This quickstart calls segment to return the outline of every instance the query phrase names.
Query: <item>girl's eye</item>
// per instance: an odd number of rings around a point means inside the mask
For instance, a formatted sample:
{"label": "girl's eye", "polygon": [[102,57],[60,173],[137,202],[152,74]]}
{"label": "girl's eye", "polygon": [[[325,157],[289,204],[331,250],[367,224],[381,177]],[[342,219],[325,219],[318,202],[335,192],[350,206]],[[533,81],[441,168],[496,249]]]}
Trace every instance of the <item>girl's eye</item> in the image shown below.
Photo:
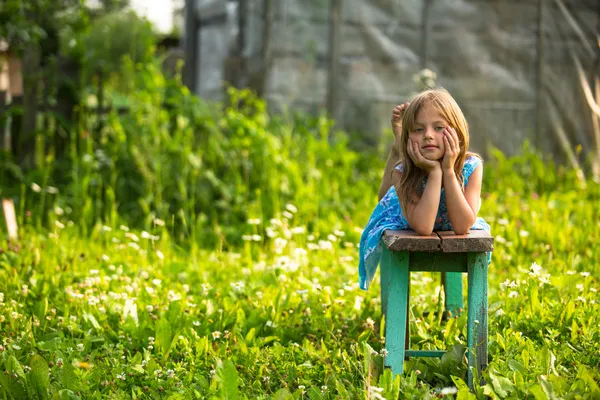
{"label": "girl's eye", "polygon": [[442,126],[434,128],[437,130],[435,131],[442,131],[446,128]]}
{"label": "girl's eye", "polygon": [[421,128],[417,128],[416,127],[415,132],[421,132],[425,129]]}

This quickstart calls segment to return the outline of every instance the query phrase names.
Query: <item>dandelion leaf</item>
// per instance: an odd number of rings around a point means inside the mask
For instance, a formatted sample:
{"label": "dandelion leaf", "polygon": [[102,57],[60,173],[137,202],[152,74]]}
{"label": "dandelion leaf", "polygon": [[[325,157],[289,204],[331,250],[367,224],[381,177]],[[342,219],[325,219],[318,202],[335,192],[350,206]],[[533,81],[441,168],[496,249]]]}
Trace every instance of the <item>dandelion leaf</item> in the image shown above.
{"label": "dandelion leaf", "polygon": [[216,374],[219,386],[219,391],[222,399],[229,400],[238,399],[238,374],[237,370],[235,366],[231,360],[227,360],[224,362],[218,362]]}
{"label": "dandelion leaf", "polygon": [[31,371],[28,376],[29,383],[34,389],[40,399],[44,399],[48,398],[49,376],[49,368],[47,363],[45,359],[40,355],[36,354],[31,358],[30,363]]}
{"label": "dandelion leaf", "polygon": [[171,327],[167,319],[162,318],[157,322],[156,329],[156,343],[163,353],[163,357],[166,357],[171,346],[172,338]]}

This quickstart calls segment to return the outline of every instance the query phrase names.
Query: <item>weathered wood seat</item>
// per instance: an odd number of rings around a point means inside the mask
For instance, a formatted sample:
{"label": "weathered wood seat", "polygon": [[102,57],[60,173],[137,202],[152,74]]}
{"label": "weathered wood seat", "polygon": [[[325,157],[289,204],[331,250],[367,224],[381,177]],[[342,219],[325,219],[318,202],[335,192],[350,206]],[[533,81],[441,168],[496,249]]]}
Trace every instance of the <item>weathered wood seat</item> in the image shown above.
{"label": "weathered wood seat", "polygon": [[441,357],[445,351],[414,351],[409,349],[408,320],[410,276],[411,271],[433,271],[442,272],[446,296],[445,305],[446,311],[450,313],[459,313],[463,308],[462,273],[468,273],[468,319],[467,336],[468,348],[467,353],[469,366],[468,375],[468,385],[472,388],[473,375],[470,367],[476,366],[481,377],[481,371],[487,366],[487,335],[488,329],[487,316],[488,312],[487,289],[488,252],[493,250],[493,239],[488,232],[471,230],[467,235],[456,235],[452,232],[435,232],[429,236],[420,236],[412,231],[386,231],[383,237],[384,247],[381,259],[381,291],[382,311],[386,318],[386,349],[385,366],[391,368],[393,374],[403,374],[404,357]]}

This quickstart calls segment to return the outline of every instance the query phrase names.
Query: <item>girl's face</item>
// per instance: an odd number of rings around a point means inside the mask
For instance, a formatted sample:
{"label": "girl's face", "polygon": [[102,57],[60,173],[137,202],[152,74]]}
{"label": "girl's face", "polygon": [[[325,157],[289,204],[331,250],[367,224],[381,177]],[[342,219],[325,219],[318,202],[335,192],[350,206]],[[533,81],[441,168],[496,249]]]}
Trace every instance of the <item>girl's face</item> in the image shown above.
{"label": "girl's face", "polygon": [[435,108],[429,105],[425,105],[417,112],[413,129],[409,133],[409,139],[417,143],[422,155],[429,160],[436,161],[444,158],[445,150],[443,136],[443,130],[448,125],[447,121],[443,118]]}

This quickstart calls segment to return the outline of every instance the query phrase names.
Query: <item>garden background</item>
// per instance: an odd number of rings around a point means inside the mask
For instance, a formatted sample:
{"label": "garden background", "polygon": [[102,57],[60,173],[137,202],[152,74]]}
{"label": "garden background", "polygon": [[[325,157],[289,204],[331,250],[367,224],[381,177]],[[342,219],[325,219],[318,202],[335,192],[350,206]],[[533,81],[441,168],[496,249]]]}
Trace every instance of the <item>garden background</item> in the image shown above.
{"label": "garden background", "polygon": [[[195,96],[182,81],[183,65],[173,61],[168,48],[175,35],[157,36],[149,23],[126,9],[126,0],[103,1],[101,7],[90,8],[75,0],[4,1],[0,9],[0,37],[4,38],[3,60],[22,62],[21,93],[12,79],[3,94],[1,121],[5,140],[0,156],[0,196],[15,203],[19,239],[10,239],[3,225],[0,236],[0,392],[7,398],[462,398],[598,398],[600,377],[599,281],[600,185],[594,178],[594,160],[598,146],[569,146],[569,157],[546,153],[524,140],[510,157],[493,146],[486,147],[482,215],[491,224],[496,245],[489,273],[490,329],[489,366],[484,374],[485,382],[469,394],[465,380],[466,314],[441,322],[443,296],[438,275],[424,273],[412,275],[411,340],[418,349],[443,348],[449,352],[439,360],[409,360],[406,373],[392,381],[390,371],[382,371],[383,326],[377,282],[366,293],[357,287],[357,238],[375,203],[391,132],[386,129],[377,147],[358,146],[356,138],[327,116],[325,104],[312,115],[284,107],[278,111],[243,85],[224,85],[220,102]],[[579,110],[588,113],[590,124],[576,134],[592,138],[597,127],[598,77],[596,68],[576,88],[593,96]],[[426,71],[411,83],[415,92],[433,76]],[[567,137],[577,137],[565,126]]]}

